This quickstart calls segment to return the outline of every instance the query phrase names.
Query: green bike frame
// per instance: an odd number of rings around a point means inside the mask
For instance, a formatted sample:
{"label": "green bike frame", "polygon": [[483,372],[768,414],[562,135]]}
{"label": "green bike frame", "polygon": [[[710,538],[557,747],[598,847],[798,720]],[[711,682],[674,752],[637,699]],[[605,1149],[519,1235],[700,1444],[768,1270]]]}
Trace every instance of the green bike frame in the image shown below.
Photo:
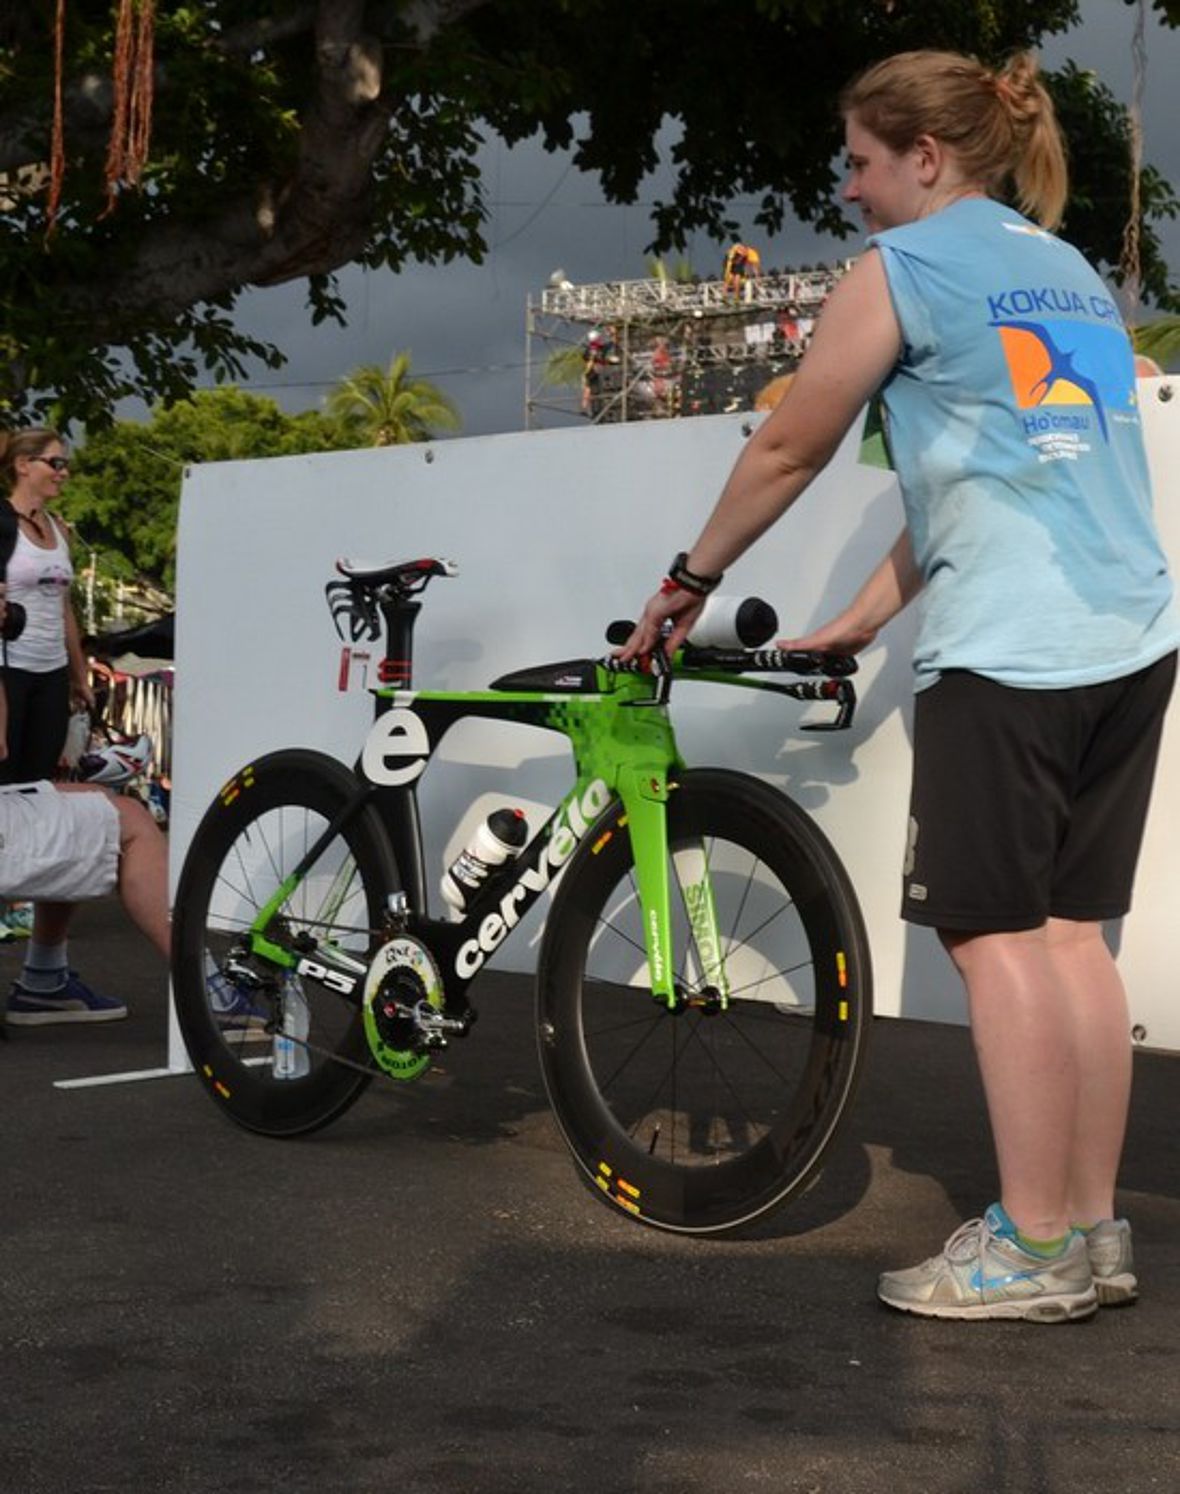
{"label": "green bike frame", "polygon": [[[390,793],[402,801],[386,819],[401,817],[432,754],[452,726],[467,717],[504,720],[559,732],[570,740],[575,761],[576,782],[508,871],[483,892],[459,924],[426,918],[423,885],[411,897],[410,932],[417,923],[446,962],[444,977],[448,1006],[553,881],[589,833],[613,834],[625,827],[632,843],[652,994],[674,1006],[677,1001],[671,952],[671,917],[666,806],[683,765],[667,710],[651,676],[613,672],[597,661],[583,660],[510,675],[481,692],[377,691],[385,705],[370,732],[358,764],[358,774],[378,799]],[[727,994],[707,862],[703,847],[677,847],[677,867],[698,949],[714,952],[709,972],[699,972],[724,1000]],[[254,928],[261,935],[267,914],[265,909]],[[534,683],[548,684],[548,689],[519,688]]]}
{"label": "green bike frame", "polygon": [[[666,704],[672,677],[681,673],[682,656],[657,675],[604,658],[544,665],[503,676],[486,691],[415,691],[398,682],[374,691],[377,713],[356,766],[357,790],[252,923],[249,935],[252,953],[350,996],[365,984],[366,968],[360,960],[328,945],[298,954],[267,936],[271,923],[332,838],[350,818],[373,803],[387,828],[404,898],[404,931],[427,948],[438,967],[438,979],[428,983],[430,1000],[450,1016],[466,1012],[466,988],[487,960],[552,884],[587,836],[630,835],[651,994],[674,1010],[682,1000],[673,968],[667,806],[683,767]],[[417,783],[450,727],[467,718],[505,720],[561,733],[571,741],[576,769],[574,786],[512,864],[490,880],[458,922],[428,917],[427,881],[417,799]],[[686,677],[836,704],[838,717],[829,724],[804,725],[803,730],[838,730],[850,723],[856,694],[844,677],[782,682],[746,678],[739,670],[818,672],[825,656],[715,649],[683,671]],[[703,968],[682,972],[685,983],[724,1009],[730,996],[705,845],[683,840],[675,848],[676,883],[693,933],[693,956]],[[240,792],[240,777],[227,784],[223,794]]]}

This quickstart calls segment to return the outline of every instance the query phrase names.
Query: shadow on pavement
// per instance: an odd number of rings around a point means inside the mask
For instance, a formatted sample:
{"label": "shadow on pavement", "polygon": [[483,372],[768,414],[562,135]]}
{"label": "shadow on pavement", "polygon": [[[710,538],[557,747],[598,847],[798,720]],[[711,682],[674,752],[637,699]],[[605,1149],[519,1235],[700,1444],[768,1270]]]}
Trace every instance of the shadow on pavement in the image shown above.
{"label": "shadow on pavement", "polygon": [[819,1184],[752,1239],[698,1242],[638,1228],[579,1185],[546,1108],[533,1046],[528,982],[489,975],[477,1031],[436,1076],[403,1093],[376,1087],[334,1127],[300,1143],[276,1143],[234,1129],[188,1077],[63,1092],[55,1079],[157,1067],[164,1059],[163,967],[104,903],[80,919],[71,957],[88,979],[129,999],[132,1018],[104,1030],[24,1029],[0,1050],[6,1121],[0,1334],[6,1383],[0,1431],[5,1486],[22,1494],[83,1494],[94,1490],[395,1491],[399,1494],[650,1494],[765,1488],[784,1494],[902,1491],[1142,1491],[1180,1487],[1180,1413],[1175,1392],[1180,1323],[1180,1270],[1175,1058],[1140,1053],[1123,1201],[1136,1224],[1143,1302],[1055,1332],[1017,1324],[922,1323],[879,1309],[872,1292],[880,1268],[917,1261],[993,1195],[994,1174],[967,1032],[908,1021],[878,1023],[856,1111]]}

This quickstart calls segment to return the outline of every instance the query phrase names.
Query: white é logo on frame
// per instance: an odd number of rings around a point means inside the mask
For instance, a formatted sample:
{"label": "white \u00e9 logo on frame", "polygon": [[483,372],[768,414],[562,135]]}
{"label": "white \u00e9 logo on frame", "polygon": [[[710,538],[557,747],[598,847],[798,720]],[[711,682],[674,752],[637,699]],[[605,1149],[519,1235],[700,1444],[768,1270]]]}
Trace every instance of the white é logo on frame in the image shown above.
{"label": "white \u00e9 logo on frame", "polygon": [[424,770],[430,751],[429,738],[423,721],[410,709],[392,708],[377,719],[366,740],[361,759],[361,767],[364,777],[372,783],[383,786],[403,786],[416,780]]}

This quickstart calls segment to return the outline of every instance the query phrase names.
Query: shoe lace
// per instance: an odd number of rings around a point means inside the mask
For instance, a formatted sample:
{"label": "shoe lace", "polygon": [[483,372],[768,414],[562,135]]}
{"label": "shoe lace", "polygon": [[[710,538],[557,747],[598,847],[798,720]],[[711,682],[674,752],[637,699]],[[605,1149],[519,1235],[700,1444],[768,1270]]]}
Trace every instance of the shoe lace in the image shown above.
{"label": "shoe lace", "polygon": [[985,1245],[988,1233],[987,1225],[984,1217],[977,1217],[966,1221],[957,1228],[948,1239],[944,1247],[944,1256],[949,1260],[964,1262],[976,1257],[981,1253]]}

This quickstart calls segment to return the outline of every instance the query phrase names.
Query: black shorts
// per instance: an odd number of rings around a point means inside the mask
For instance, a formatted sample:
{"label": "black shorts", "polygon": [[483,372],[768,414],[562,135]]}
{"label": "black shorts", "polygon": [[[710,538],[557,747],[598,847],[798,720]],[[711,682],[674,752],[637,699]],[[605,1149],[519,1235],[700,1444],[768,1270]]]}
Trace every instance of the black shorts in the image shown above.
{"label": "black shorts", "polygon": [[1088,922],[1118,917],[1128,911],[1166,707],[1176,672],[1176,653],[1133,675],[1093,686],[1045,690],[1007,687],[968,671],[949,671],[915,698],[914,774],[903,884],[902,916],[909,922],[948,930],[994,932],[1039,928],[1049,916]]}

